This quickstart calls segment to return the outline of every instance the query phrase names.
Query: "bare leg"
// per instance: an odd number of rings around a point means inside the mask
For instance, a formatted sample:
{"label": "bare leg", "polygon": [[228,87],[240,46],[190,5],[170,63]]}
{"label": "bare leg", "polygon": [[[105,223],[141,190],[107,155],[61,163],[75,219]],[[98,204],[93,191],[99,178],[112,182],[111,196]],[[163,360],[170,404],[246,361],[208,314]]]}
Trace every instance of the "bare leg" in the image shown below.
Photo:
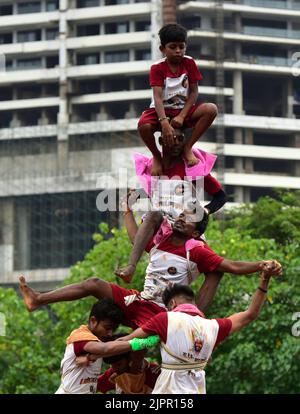
{"label": "bare leg", "polygon": [[20,283],[19,284],[21,293],[28,311],[33,311],[44,305],[64,301],[71,301],[83,298],[89,296],[93,296],[99,299],[106,297],[113,298],[111,287],[109,283],[97,278],[91,278],[79,283],[69,285],[56,290],[43,293],[37,292],[28,286],[24,277],[22,275],[19,279]]}
{"label": "bare leg", "polygon": [[217,115],[217,108],[215,104],[211,103],[205,103],[198,107],[190,118],[194,120],[198,119],[198,120],[192,132],[191,137],[187,141],[184,147],[184,158],[186,159],[188,166],[192,166],[197,164],[199,160],[195,157],[192,151],[192,147],[197,141],[206,131],[210,126],[214,120]]}
{"label": "bare leg", "polygon": [[136,266],[144,251],[147,245],[150,241],[159,228],[162,222],[163,218],[162,214],[156,211],[148,213],[143,222],[140,226],[136,235],[135,236],[134,243],[129,262],[129,265],[121,269],[116,270],[115,274],[120,277],[128,283],[131,282],[133,276],[135,271]]}
{"label": "bare leg", "polygon": [[213,273],[209,273],[205,274],[205,280],[202,285],[199,291],[197,303],[198,308],[202,311],[205,312],[212,302],[217,290],[219,284],[223,275],[223,273],[217,272],[211,272]]}
{"label": "bare leg", "polygon": [[161,176],[163,172],[163,170],[161,154],[156,145],[154,134],[155,130],[153,125],[149,124],[143,124],[139,129],[139,133],[142,139],[148,148],[151,152],[153,156],[153,161],[152,170],[151,172],[152,176]]}

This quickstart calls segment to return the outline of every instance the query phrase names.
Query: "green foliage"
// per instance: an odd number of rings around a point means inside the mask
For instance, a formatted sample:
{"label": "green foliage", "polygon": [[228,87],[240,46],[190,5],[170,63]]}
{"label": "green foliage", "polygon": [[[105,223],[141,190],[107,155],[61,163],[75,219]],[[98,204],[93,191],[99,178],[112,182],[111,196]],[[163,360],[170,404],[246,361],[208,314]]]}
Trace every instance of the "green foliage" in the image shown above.
{"label": "green foliage", "polygon": [[[292,337],[291,330],[293,323],[292,316],[294,312],[300,312],[300,256],[299,251],[300,229],[300,201],[299,192],[280,192],[277,199],[267,197],[261,198],[255,205],[238,208],[227,217],[224,224],[212,219],[206,235],[210,246],[219,254],[235,260],[255,260],[276,258],[283,264],[284,273],[281,278],[272,280],[267,300],[259,319],[245,329],[229,338],[217,348],[207,369],[207,389],[209,393],[299,393],[300,361],[300,337]],[[64,352],[66,338],[73,329],[86,322],[94,298],[83,299],[79,301],[59,303],[32,313],[27,312],[22,301],[14,290],[0,288],[0,312],[5,314],[7,322],[6,337],[0,337],[0,393],[54,393],[59,384],[59,365]],[[87,254],[84,260],[71,268],[70,277],[64,281],[64,285],[81,281],[94,276],[129,287],[113,275],[116,267],[126,265],[131,248],[125,229],[112,229],[110,233],[106,223],[99,225],[99,233],[94,235],[95,245]],[[258,283],[258,275],[236,276],[228,274],[224,276],[214,302],[207,313],[208,317],[224,317],[246,309]],[[147,259],[146,254],[138,265],[132,288],[142,289]],[[197,291],[201,285],[203,278],[199,277],[192,286]],[[157,354],[150,352],[151,357],[155,358]]]}

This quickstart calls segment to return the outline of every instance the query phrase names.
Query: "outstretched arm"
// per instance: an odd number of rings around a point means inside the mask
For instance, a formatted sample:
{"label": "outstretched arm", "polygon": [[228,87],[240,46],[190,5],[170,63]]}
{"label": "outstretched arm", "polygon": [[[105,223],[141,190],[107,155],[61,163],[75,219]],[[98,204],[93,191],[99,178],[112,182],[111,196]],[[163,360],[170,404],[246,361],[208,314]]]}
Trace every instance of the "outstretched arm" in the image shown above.
{"label": "outstretched arm", "polygon": [[137,328],[137,329],[128,335],[120,338],[119,337],[118,341],[128,341],[134,338],[146,338],[151,335],[150,334],[145,332],[142,328]]}
{"label": "outstretched arm", "polygon": [[238,275],[254,273],[258,271],[270,271],[272,275],[277,275],[281,274],[282,270],[281,264],[275,260],[270,260],[253,262],[231,261],[233,260],[224,259],[216,269],[219,272],[226,272],[236,274]]}
{"label": "outstretched arm", "polygon": [[98,355],[100,357],[107,357],[120,354],[131,351],[136,351],[149,348],[154,346],[160,341],[159,336],[153,335],[148,338],[143,339],[135,338],[129,340],[123,341],[114,341],[103,343],[104,342],[92,341],[88,342],[84,347],[84,350],[89,353],[94,355]]}
{"label": "outstretched arm", "polygon": [[260,283],[252,299],[251,303],[249,307],[246,311],[234,314],[229,317],[232,323],[232,327],[230,333],[231,334],[240,330],[249,324],[253,321],[258,317],[260,313],[265,300],[271,275],[263,272],[261,274]]}

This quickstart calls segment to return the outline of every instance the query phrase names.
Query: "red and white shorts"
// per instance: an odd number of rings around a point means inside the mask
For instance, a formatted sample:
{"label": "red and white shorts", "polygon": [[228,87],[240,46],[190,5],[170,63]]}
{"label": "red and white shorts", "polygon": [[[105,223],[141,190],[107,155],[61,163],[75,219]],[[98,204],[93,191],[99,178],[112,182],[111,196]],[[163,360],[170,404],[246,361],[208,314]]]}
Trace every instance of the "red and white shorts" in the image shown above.
{"label": "red and white shorts", "polygon": [[[139,120],[138,124],[138,128],[145,124],[150,124],[155,126],[155,130],[160,131],[161,129],[161,125],[158,119],[158,116],[156,112],[155,108],[149,108],[143,112]],[[202,103],[197,103],[199,104],[194,104],[190,110],[189,111],[184,121],[183,126],[183,127],[190,128],[194,127],[197,121],[197,119],[191,119],[191,117],[195,111]],[[165,108],[165,115],[171,119],[175,117],[180,113],[182,109],[173,109]]]}

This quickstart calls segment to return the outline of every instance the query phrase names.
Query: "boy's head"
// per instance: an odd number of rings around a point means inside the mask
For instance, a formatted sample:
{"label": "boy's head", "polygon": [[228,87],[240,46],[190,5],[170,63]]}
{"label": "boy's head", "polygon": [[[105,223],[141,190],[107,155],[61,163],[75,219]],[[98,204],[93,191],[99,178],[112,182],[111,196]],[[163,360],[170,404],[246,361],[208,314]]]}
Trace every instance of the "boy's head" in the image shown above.
{"label": "boy's head", "polygon": [[170,62],[175,64],[180,62],[185,53],[186,49],[187,39],[187,33],[186,29],[182,26],[178,24],[167,24],[160,29],[159,34],[161,44],[160,47],[161,52],[165,55]]}
{"label": "boy's head", "polygon": [[175,220],[173,227],[173,232],[179,234],[183,237],[187,239],[193,238],[198,239],[205,231],[208,224],[209,216],[197,201],[189,203],[191,206],[183,211]]}
{"label": "boy's head", "polygon": [[195,296],[193,291],[189,286],[185,285],[180,285],[176,284],[174,285],[166,288],[163,293],[162,298],[163,302],[168,309],[170,311],[174,309],[176,307],[181,304],[194,304],[195,302]]}
{"label": "boy's head", "polygon": [[163,26],[158,33],[160,38],[161,46],[165,47],[167,43],[176,42],[187,43],[187,31],[184,27],[180,25],[175,23],[176,24],[168,24]]}
{"label": "boy's head", "polygon": [[123,313],[111,298],[106,298],[100,301],[99,301],[94,304],[90,313],[89,320],[89,327],[92,333],[100,339],[106,336],[111,336],[115,330],[124,319]]}
{"label": "boy's head", "polygon": [[185,136],[183,131],[184,130],[175,128],[174,144],[171,146],[166,145],[163,141],[162,136],[159,137],[159,143],[162,147],[163,151],[164,154],[173,157],[178,157],[182,155],[185,142]]}
{"label": "boy's head", "polygon": [[[128,352],[109,357],[104,357],[103,360],[105,363],[111,365],[112,370],[119,375],[129,371],[130,367],[130,362],[131,352]],[[113,341],[119,338],[126,336],[128,334],[122,333],[118,333],[106,339],[109,339],[109,341]]]}

